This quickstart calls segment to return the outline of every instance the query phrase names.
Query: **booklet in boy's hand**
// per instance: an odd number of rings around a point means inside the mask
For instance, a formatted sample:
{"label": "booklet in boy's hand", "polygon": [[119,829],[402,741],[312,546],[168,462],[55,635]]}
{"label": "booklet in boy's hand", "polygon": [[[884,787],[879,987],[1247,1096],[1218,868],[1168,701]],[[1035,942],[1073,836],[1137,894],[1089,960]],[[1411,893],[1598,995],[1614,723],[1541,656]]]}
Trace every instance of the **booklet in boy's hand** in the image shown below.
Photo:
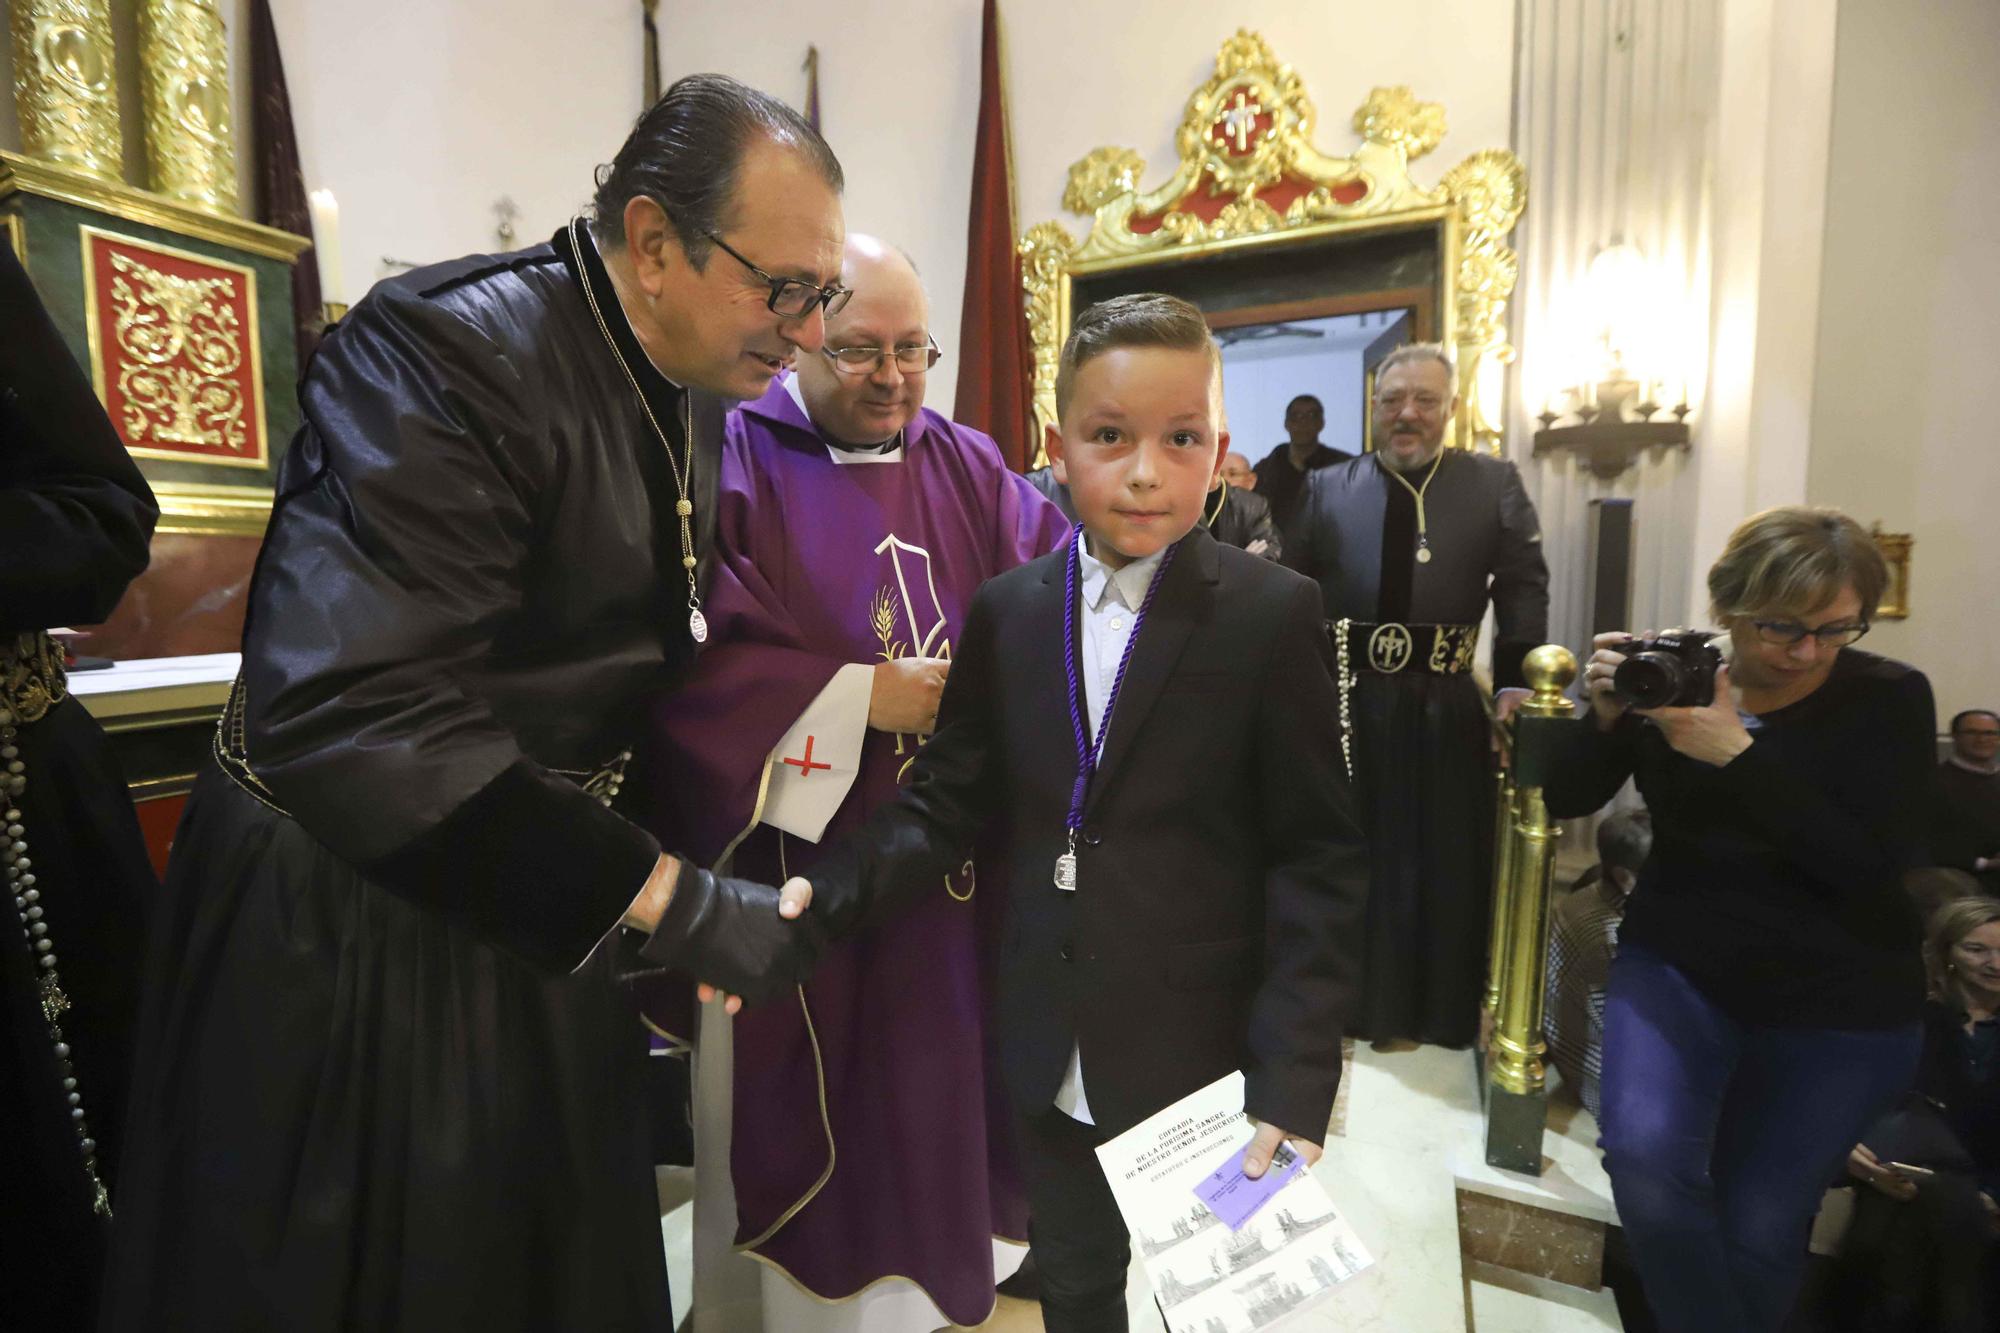
{"label": "booklet in boy's hand", "polygon": [[1327,1295],[1333,1287],[1373,1262],[1354,1232],[1290,1146],[1281,1149],[1262,1181],[1241,1176],[1241,1157],[1255,1130],[1244,1113],[1244,1079],[1234,1072],[1165,1109],[1096,1149],[1126,1224],[1139,1244],[1154,1293],[1172,1333],[1243,1333],[1263,1329]]}

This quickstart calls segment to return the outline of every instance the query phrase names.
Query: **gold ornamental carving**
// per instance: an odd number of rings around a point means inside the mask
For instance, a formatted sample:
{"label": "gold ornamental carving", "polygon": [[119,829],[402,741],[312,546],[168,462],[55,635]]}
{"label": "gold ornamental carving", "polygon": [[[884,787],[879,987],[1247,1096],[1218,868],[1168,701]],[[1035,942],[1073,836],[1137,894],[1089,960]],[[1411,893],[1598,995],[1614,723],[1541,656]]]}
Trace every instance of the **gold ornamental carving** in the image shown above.
{"label": "gold ornamental carving", "polygon": [[83,251],[87,329],[94,386],[128,450],[137,456],[230,467],[264,468],[270,460],[263,419],[261,356],[257,344],[257,274],[245,266],[89,227],[80,228]]}
{"label": "gold ornamental carving", "polygon": [[110,182],[122,178],[122,145],[109,0],[15,0],[11,6],[12,61],[23,148],[27,156]]}
{"label": "gold ornamental carving", "polygon": [[115,274],[109,301],[115,313],[113,332],[124,355],[117,377],[127,439],[176,446],[224,446],[240,450],[247,438],[244,394],[233,378],[244,362],[243,329],[229,301],[237,292],[233,278],[185,278],[142,266],[122,253],[108,257]]}
{"label": "gold ornamental carving", "polygon": [[1172,261],[1377,227],[1435,222],[1443,235],[1439,267],[1451,285],[1441,310],[1441,337],[1456,353],[1465,405],[1452,442],[1460,447],[1498,448],[1505,366],[1515,355],[1506,335],[1506,307],[1518,277],[1518,258],[1506,242],[1527,200],[1522,163],[1506,150],[1485,149],[1453,167],[1434,190],[1412,180],[1408,164],[1436,149],[1446,133],[1445,110],[1402,87],[1375,88],[1351,119],[1361,143],[1346,156],[1328,156],[1313,144],[1317,112],[1296,70],[1278,61],[1261,35],[1241,29],[1218,50],[1214,74],[1188,98],[1176,140],[1179,161],[1171,178],[1152,190],[1141,189],[1144,159],[1128,147],[1098,147],[1071,166],[1063,206],[1090,219],[1090,229],[1080,242],[1059,222],[1041,222],[1021,238],[1024,296],[1034,360],[1033,392],[1038,426],[1054,424],[1054,371],[1071,318],[1070,291],[1074,277],[1153,260]]}
{"label": "gold ornamental carving", "polygon": [[138,13],[142,53],[142,88],[150,185],[155,192],[212,213],[230,215],[238,210],[238,184],[231,122],[226,40],[222,16],[215,0],[142,0]]}

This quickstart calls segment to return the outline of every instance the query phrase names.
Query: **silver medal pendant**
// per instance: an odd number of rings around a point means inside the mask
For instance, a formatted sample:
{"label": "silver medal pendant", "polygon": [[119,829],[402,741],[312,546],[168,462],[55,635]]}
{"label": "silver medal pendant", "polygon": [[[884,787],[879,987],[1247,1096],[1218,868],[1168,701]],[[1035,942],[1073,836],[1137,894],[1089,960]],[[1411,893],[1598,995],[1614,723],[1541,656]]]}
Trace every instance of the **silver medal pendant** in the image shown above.
{"label": "silver medal pendant", "polygon": [[1077,883],[1077,863],[1075,855],[1069,851],[1058,856],[1054,869],[1053,882],[1056,888],[1065,892],[1075,892]]}
{"label": "silver medal pendant", "polygon": [[689,631],[694,642],[698,644],[704,644],[708,636],[708,627],[703,613],[698,609],[691,609],[689,617]]}

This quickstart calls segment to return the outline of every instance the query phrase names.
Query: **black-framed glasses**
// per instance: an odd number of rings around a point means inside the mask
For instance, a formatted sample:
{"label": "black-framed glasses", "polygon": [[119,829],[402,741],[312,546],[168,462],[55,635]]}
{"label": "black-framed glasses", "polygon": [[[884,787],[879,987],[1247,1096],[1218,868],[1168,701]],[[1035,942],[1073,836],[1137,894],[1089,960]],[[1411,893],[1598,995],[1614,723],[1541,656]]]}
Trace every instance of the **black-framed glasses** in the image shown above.
{"label": "black-framed glasses", "polygon": [[893,358],[898,370],[906,376],[924,373],[935,366],[941,357],[941,351],[933,336],[928,335],[924,345],[909,344],[890,348],[861,345],[839,348],[822,348],[823,352],[842,374],[859,377],[878,373],[886,358]]}
{"label": "black-framed glasses", "polygon": [[1776,646],[1790,646],[1800,642],[1809,635],[1813,636],[1821,648],[1835,648],[1850,645],[1867,634],[1871,626],[1865,622],[1826,625],[1811,629],[1796,621],[1780,620],[1754,620],[1753,623],[1762,642]]}
{"label": "black-framed glasses", "polygon": [[768,287],[767,308],[784,318],[795,319],[805,317],[817,304],[829,318],[842,309],[852,294],[851,290],[836,284],[824,288],[801,279],[774,276],[761,269],[712,232],[703,232],[705,237],[743,265]]}

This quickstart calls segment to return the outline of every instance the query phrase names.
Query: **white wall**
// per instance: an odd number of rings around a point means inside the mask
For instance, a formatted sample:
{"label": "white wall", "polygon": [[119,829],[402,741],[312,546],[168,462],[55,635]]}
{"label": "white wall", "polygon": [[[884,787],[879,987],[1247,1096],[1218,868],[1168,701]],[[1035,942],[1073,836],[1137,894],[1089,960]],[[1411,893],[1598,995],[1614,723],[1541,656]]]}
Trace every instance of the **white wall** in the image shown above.
{"label": "white wall", "polygon": [[1223,361],[1225,398],[1232,435],[1232,449],[1254,464],[1288,441],[1283,422],[1286,405],[1297,395],[1308,393],[1320,398],[1327,418],[1321,442],[1356,454],[1361,451],[1362,348],[1338,345],[1332,348],[1306,348],[1283,355],[1234,356],[1225,348]]}
{"label": "white wall", "polygon": [[[332,189],[340,202],[343,269],[350,301],[387,272],[384,255],[424,263],[498,248],[492,204],[506,194],[520,207],[517,247],[544,239],[591,197],[593,167],[611,158],[642,107],[640,8],[629,0],[483,0],[479,3],[399,0],[272,0],[307,185]],[[237,0],[224,0],[234,28],[241,29]],[[248,57],[239,55],[236,76],[240,85]]]}
{"label": "white wall", "polygon": [[1865,646],[1911,662],[1930,674],[1942,721],[1963,707],[2000,707],[2000,454],[1992,419],[1993,355],[2000,346],[2000,75],[2000,7],[1987,0],[1936,0],[1918,7],[1886,0],[1842,0],[1838,24],[1832,146],[1807,495],[1914,537],[1912,618],[1879,625]]}
{"label": "white wall", "polygon": [[[1335,6],[1303,0],[1245,0],[1222,9],[1204,0],[1151,0],[1143,6],[1068,0],[1003,0],[1001,10],[1019,226],[1060,218],[1080,237],[1083,221],[1060,209],[1069,165],[1098,145],[1135,147],[1147,160],[1146,187],[1165,181],[1176,161],[1173,139],[1188,95],[1212,74],[1216,49],[1240,25],[1260,32],[1302,75],[1319,111],[1318,144],[1340,154],[1356,143],[1348,122],[1373,85],[1403,83],[1446,107],[1451,132],[1435,155],[1416,164],[1416,177],[1430,185],[1453,163],[1481,148],[1505,146],[1508,137],[1513,6],[1503,0],[1413,0],[1395,7]],[[911,250],[931,285],[934,327],[949,356],[958,344],[972,142],[978,108],[979,0],[857,0],[840,7],[802,0],[725,7],[699,0],[670,0],[661,8],[665,76],[718,69],[792,98],[801,95],[800,65],[808,41],[820,47],[823,126],[848,173],[849,227],[882,232]],[[948,361],[932,379],[931,405],[947,409],[955,383],[955,365]]]}
{"label": "white wall", "polygon": [[[490,206],[504,193],[521,206],[520,244],[545,236],[590,195],[592,168],[612,155],[641,106],[639,5],[630,0],[273,0],[308,186],[332,188],[341,202],[343,267],[351,299],[383,273],[382,255],[424,262],[495,247]],[[1447,108],[1450,134],[1414,172],[1427,185],[1472,151],[1508,143],[1514,5],[1501,0],[1413,0],[1393,7],[1250,0],[1220,10],[1206,0],[1152,0],[1144,6],[1064,0],[1007,0],[1001,5],[1020,227],[1057,217],[1082,231],[1059,207],[1069,164],[1100,144],[1132,146],[1148,158],[1147,186],[1165,180],[1175,162],[1173,139],[1187,95],[1212,73],[1216,47],[1240,25],[1260,32],[1300,71],[1319,110],[1319,146],[1340,154],[1355,144],[1348,120],[1373,85],[1404,83]],[[758,5],[666,0],[659,12],[663,77],[720,69],[799,104],[807,43],[820,47],[823,125],[848,174],[848,226],[883,233],[912,252],[932,289],[935,329],[949,357],[958,344],[972,144],[978,100],[980,0],[768,0]],[[949,359],[932,383],[932,405],[948,409],[957,371]],[[243,81],[240,0],[222,0]],[[0,147],[16,132],[11,102],[0,116]],[[127,70],[136,69],[136,42],[120,53]],[[122,15],[135,0],[113,0]]]}

